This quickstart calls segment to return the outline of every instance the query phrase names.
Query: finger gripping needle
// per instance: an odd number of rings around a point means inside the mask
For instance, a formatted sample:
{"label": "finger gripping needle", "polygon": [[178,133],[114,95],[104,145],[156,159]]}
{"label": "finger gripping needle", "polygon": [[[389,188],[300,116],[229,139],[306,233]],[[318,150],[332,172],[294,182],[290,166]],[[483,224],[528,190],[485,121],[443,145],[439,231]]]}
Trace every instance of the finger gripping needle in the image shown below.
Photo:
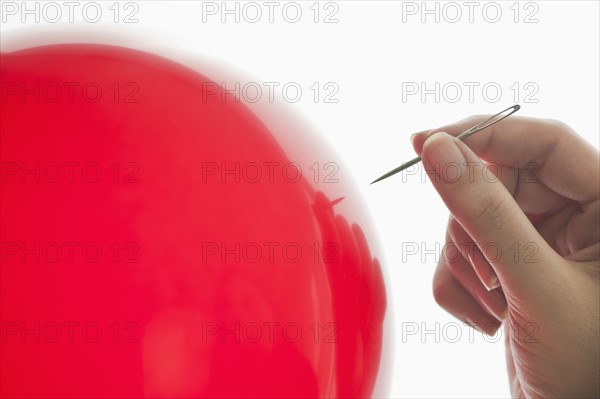
{"label": "finger gripping needle", "polygon": [[[487,128],[499,122],[516,112],[520,109],[520,105],[516,104],[494,115],[482,122],[474,126],[457,136],[457,138],[463,141],[470,136]],[[422,161],[420,156],[415,158],[388,172],[383,175],[369,184],[373,184],[387,178],[400,172]]]}

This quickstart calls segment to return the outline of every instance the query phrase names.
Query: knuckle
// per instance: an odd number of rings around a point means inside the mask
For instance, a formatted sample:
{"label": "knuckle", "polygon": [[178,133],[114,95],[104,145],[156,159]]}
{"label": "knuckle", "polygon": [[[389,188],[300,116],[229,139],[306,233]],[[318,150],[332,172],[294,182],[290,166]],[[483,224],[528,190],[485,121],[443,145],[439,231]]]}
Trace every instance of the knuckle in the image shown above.
{"label": "knuckle", "polygon": [[501,195],[497,189],[493,188],[485,191],[476,198],[476,205],[479,210],[478,214],[476,216],[476,220],[481,221],[485,221],[486,224],[494,228],[500,228],[506,224],[510,218],[509,205],[508,200],[506,195]]}
{"label": "knuckle", "polygon": [[448,233],[452,241],[456,245],[457,245],[461,242],[457,242],[463,235],[464,230],[458,221],[454,218],[452,218],[449,222],[447,227]]}
{"label": "knuckle", "polygon": [[462,262],[461,263],[462,258],[456,245],[448,247],[452,249],[447,251],[448,253],[444,255],[444,261],[446,266],[450,272],[454,275],[458,274],[461,270]]}
{"label": "knuckle", "polygon": [[546,119],[544,120],[548,127],[559,131],[572,133],[573,129],[568,125],[562,121],[554,119]]}
{"label": "knuckle", "polygon": [[433,287],[433,295],[434,299],[439,306],[444,307],[445,305],[448,301],[448,294],[447,289],[445,285],[438,285]]}

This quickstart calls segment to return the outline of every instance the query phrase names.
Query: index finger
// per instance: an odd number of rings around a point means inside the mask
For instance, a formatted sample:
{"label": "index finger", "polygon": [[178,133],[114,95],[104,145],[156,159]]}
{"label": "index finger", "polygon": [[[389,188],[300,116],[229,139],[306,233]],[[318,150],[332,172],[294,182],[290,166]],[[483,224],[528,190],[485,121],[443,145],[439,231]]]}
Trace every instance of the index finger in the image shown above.
{"label": "index finger", "polygon": [[[520,167],[533,163],[536,168],[535,177],[546,186],[563,197],[582,203],[587,203],[598,199],[600,192],[599,184],[591,183],[600,181],[600,156],[597,150],[565,124],[552,120],[512,116],[466,139],[465,143],[484,161],[506,166],[516,165]],[[486,120],[489,116],[481,115],[467,118],[452,124],[414,135],[412,139],[415,150],[420,154],[424,143],[429,136],[441,131],[456,136],[475,125]]]}

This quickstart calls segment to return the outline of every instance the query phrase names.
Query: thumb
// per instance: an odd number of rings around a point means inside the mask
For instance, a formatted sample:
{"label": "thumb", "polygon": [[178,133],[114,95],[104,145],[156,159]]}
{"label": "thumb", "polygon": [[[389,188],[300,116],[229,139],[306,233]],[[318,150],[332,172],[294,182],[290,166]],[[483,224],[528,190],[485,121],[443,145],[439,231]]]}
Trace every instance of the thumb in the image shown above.
{"label": "thumb", "polygon": [[[425,169],[437,191],[454,217],[470,236],[479,248],[490,264],[504,287],[530,289],[540,278],[542,273],[547,276],[557,264],[555,252],[539,234],[506,188],[499,179],[489,179],[489,172],[485,170],[486,166],[466,144],[456,138],[445,133],[435,133],[425,141],[421,154]],[[528,263],[524,262],[525,255],[528,255]]]}

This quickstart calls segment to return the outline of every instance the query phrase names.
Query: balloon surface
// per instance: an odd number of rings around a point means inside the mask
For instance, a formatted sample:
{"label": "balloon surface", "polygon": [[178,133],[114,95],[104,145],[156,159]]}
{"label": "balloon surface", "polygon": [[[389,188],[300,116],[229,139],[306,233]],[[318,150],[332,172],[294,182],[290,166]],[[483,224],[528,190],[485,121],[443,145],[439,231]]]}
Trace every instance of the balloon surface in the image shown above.
{"label": "balloon surface", "polygon": [[[322,144],[306,139],[303,149],[286,147],[286,129],[272,131],[245,105],[213,81],[191,69],[155,55],[121,47],[74,44],[38,47],[1,54],[1,159],[0,234],[1,396],[19,397],[371,397],[381,358],[386,297],[382,271],[363,228],[355,221],[363,219],[361,207],[346,207],[355,192],[335,177],[337,164],[308,160],[312,150],[325,151]],[[340,195],[333,197],[324,188],[330,183]]]}

